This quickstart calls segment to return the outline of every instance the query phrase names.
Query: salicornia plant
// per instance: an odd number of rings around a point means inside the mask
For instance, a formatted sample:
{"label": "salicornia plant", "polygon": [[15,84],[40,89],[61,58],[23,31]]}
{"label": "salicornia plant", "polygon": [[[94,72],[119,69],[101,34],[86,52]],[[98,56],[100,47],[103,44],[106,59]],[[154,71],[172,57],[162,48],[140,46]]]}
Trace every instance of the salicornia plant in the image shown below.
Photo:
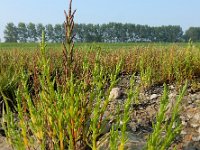
{"label": "salicornia plant", "polygon": [[65,20],[64,24],[65,32],[65,36],[66,40],[67,41],[63,42],[63,47],[64,47],[63,51],[64,57],[64,64],[66,76],[68,74],[69,76],[70,72],[69,74],[68,72],[73,62],[74,58],[74,41],[73,41],[75,37],[75,33],[73,32],[74,26],[74,16],[76,11],[75,9],[72,13],[72,0],[70,0],[69,4],[68,15],[64,10],[66,20]]}
{"label": "salicornia plant", "polygon": [[[109,97],[110,91],[115,87],[119,80],[119,74],[126,70],[125,65],[129,66],[129,74],[136,71],[140,74],[141,84],[144,89],[152,85],[153,81],[160,83],[165,81],[182,80],[186,78],[190,78],[194,73],[198,74],[200,65],[198,60],[200,53],[196,51],[197,55],[194,60],[190,58],[194,56],[191,52],[192,48],[190,47],[184,52],[171,51],[169,59],[168,54],[164,49],[157,57],[150,57],[158,53],[157,49],[153,49],[145,48],[145,53],[141,51],[131,51],[127,54],[122,51],[122,58],[118,53],[111,51],[100,51],[101,47],[92,47],[92,50],[88,52],[82,51],[74,52],[74,15],[76,11],[71,10],[72,4],[72,0],[70,0],[68,13],[65,12],[66,20],[64,24],[66,41],[63,44],[63,63],[60,59],[59,52],[48,52],[46,44],[44,31],[42,34],[42,40],[40,44],[40,50],[33,63],[28,61],[31,57],[31,52],[21,54],[22,58],[21,66],[16,67],[11,63],[16,57],[9,54],[7,59],[10,61],[5,61],[1,55],[0,62],[5,62],[0,68],[2,71],[6,70],[7,62],[10,62],[9,71],[11,75],[12,79],[9,83],[1,83],[0,92],[0,100],[3,98],[5,105],[3,112],[2,125],[9,143],[14,149],[21,150],[30,150],[35,149],[48,150],[62,150],[66,149],[73,150],[89,149],[98,150],[98,139],[104,134],[104,130],[108,124],[112,111],[109,117],[105,115],[111,101]],[[159,149],[167,149],[180,131],[181,127],[178,116],[180,111],[180,104],[186,89],[186,84],[179,94],[172,110],[170,120],[165,122],[167,107],[169,101],[167,88],[164,84],[164,90],[156,120],[156,122],[153,126],[154,131],[149,137],[146,148],[150,150]],[[110,131],[110,149],[115,150],[115,149],[124,150],[128,139],[126,129],[132,112],[131,103],[138,103],[138,99],[140,91],[139,85],[135,85],[135,74],[133,74],[130,80],[130,86],[126,92],[127,96],[123,110],[118,106],[116,119]],[[10,101],[6,93],[10,90],[16,99],[16,104],[15,108],[18,113],[12,111],[9,105]],[[1,74],[1,79],[8,82],[7,74]],[[169,69],[164,68],[169,61],[171,66]],[[178,55],[183,59],[186,57],[186,61],[180,61]],[[138,63],[138,71],[132,68],[136,68]],[[160,134],[165,132],[163,138]],[[98,48],[98,52],[93,51]],[[52,62],[56,63],[53,66]]]}
{"label": "salicornia plant", "polygon": [[131,110],[130,112],[131,105],[133,101],[133,97],[135,96],[136,92],[134,88],[135,86],[135,74],[133,74],[130,80],[130,88],[127,92],[127,94],[128,96],[126,101],[124,105],[124,111],[121,122],[121,128],[120,126],[121,131],[121,135],[120,140],[119,150],[124,150],[125,143],[127,142],[127,138],[126,131],[127,123],[129,122],[130,116]]}
{"label": "salicornia plant", "polygon": [[[179,95],[176,100],[174,105],[173,105],[171,114],[172,114],[169,122],[167,121],[166,120],[166,114],[169,102],[168,91],[168,90],[165,83],[164,85],[164,89],[162,99],[161,97],[160,107],[156,117],[156,122],[157,123],[153,124],[153,132],[149,137],[148,141],[147,142],[147,147],[145,147],[149,150],[164,150],[169,148],[173,141],[180,132],[181,130],[181,124],[179,116],[181,107],[180,107],[182,99],[185,93],[187,87],[187,83],[186,83],[182,90],[179,93]],[[165,133],[164,137],[162,137],[162,134],[164,131]],[[166,121],[165,123],[163,122]]]}

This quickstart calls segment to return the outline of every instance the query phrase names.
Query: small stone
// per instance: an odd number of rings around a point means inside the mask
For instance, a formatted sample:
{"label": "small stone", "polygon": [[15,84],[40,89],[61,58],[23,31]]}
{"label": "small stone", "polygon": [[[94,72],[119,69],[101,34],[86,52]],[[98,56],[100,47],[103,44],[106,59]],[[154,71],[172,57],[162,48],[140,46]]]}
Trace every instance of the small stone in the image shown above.
{"label": "small stone", "polygon": [[197,131],[200,135],[200,126]]}
{"label": "small stone", "polygon": [[183,120],[182,123],[182,125],[186,126],[187,124],[187,122]]}
{"label": "small stone", "polygon": [[169,89],[173,90],[175,88],[174,85],[170,85],[169,88]]}
{"label": "small stone", "polygon": [[111,100],[119,98],[122,94],[120,88],[116,87],[117,88],[113,88],[110,93],[109,98]]}
{"label": "small stone", "polygon": [[176,94],[174,93],[170,93],[169,96],[170,99],[176,96]]}
{"label": "small stone", "polygon": [[192,104],[194,102],[192,100],[188,100],[188,104]]}
{"label": "small stone", "polygon": [[195,128],[199,126],[199,124],[193,122],[189,124],[191,125],[191,127]]}
{"label": "small stone", "polygon": [[158,95],[157,94],[153,94],[150,96],[150,100],[152,100],[158,98]]}
{"label": "small stone", "polygon": [[7,142],[5,137],[1,136],[0,137],[0,150],[13,150],[9,145]]}
{"label": "small stone", "polygon": [[191,97],[192,101],[195,101],[196,99],[196,94],[192,94]]}
{"label": "small stone", "polygon": [[196,136],[198,137],[192,137],[192,140],[196,142],[200,141],[200,136]]}
{"label": "small stone", "polygon": [[180,134],[182,135],[186,135],[188,133],[186,131],[182,130]]}
{"label": "small stone", "polygon": [[193,118],[198,121],[200,121],[200,114],[195,114]]}
{"label": "small stone", "polygon": [[185,121],[186,120],[185,116],[181,115],[180,118],[181,119]]}
{"label": "small stone", "polygon": [[193,117],[192,114],[188,113],[187,114],[188,119],[191,119]]}
{"label": "small stone", "polygon": [[132,131],[135,132],[137,128],[137,124],[134,122],[130,122],[129,125]]}

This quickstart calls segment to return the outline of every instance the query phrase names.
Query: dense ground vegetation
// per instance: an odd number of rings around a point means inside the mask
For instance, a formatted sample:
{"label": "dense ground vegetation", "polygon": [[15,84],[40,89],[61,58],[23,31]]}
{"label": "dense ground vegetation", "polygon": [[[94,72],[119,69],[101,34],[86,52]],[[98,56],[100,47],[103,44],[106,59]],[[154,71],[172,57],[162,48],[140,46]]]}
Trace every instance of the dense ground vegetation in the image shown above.
{"label": "dense ground vegetation", "polygon": [[[60,37],[52,38],[54,28],[50,25],[43,27],[40,23],[40,30],[36,31],[34,23],[30,23],[27,27],[24,23],[19,24],[17,29],[12,23],[7,26],[12,29],[14,36],[9,36],[10,32],[5,31],[6,37],[6,42],[28,42],[26,41],[34,42],[40,40],[40,45],[33,44],[13,44],[5,43],[0,45],[0,96],[1,126],[9,144],[15,149],[40,149],[44,150],[48,149],[53,150],[57,149],[62,150],[66,149],[73,150],[94,150],[101,149],[101,138],[108,133],[108,136],[106,149],[117,150],[122,150],[126,149],[126,143],[130,140],[127,132],[128,123],[130,123],[131,114],[135,114],[133,106],[140,105],[143,101],[139,98],[139,94],[148,90],[155,85],[163,85],[163,92],[159,104],[159,108],[155,116],[155,120],[151,121],[152,130],[142,147],[149,150],[168,149],[180,133],[182,128],[180,116],[181,110],[181,103],[188,85],[193,87],[200,76],[200,50],[199,45],[193,44],[190,39],[189,44],[173,44],[169,45],[163,44],[110,44],[81,44],[74,47],[74,40],[80,40],[80,38],[87,38],[91,40],[82,40],[81,42],[89,42],[93,41],[102,42],[116,42],[143,41],[156,41],[157,37],[148,37],[136,33],[139,29],[132,31],[128,34],[128,28],[124,33],[127,35],[123,36],[120,29],[124,29],[123,24],[112,24],[113,29],[112,34],[101,30],[103,26],[96,26],[92,33],[89,29],[82,37],[82,28],[74,34],[74,23],[73,19],[76,11],[71,11],[72,0],[70,0],[68,13],[65,12],[64,33],[65,41],[60,46],[52,44],[47,45],[46,41],[53,42]],[[167,42],[180,40],[182,33],[179,27],[168,26],[163,28],[167,31],[165,35],[161,41]],[[122,78],[126,76],[129,77],[124,94],[123,103],[116,101],[120,94],[120,90],[117,86]],[[174,102],[170,103],[167,85],[173,83],[179,91]],[[170,36],[171,39],[166,39],[166,35],[169,31],[173,31]],[[110,111],[112,102],[114,102],[114,110]],[[36,36],[42,31],[42,35],[41,39]],[[95,26],[88,25],[92,30]],[[87,26],[82,25],[85,31]],[[143,32],[148,26],[141,29]],[[43,28],[47,31],[46,37]],[[170,110],[170,114],[166,115],[168,110]],[[130,25],[131,30],[135,25]],[[103,35],[106,39],[101,39]],[[177,33],[174,29],[178,28]]]}
{"label": "dense ground vegetation", "polygon": [[[76,46],[75,49],[76,49],[74,57],[76,64],[76,75],[80,74],[82,69],[82,64],[86,58],[91,68],[93,66],[97,52],[100,51],[100,61],[103,66],[108,73],[112,71],[115,67],[117,63],[122,59],[123,63],[120,71],[121,73],[130,74],[134,72],[139,73],[144,79],[144,86],[149,86],[155,84],[167,82],[174,82],[181,83],[188,78],[191,81],[200,75],[200,52],[198,44],[179,45],[173,44],[169,45],[161,44],[143,44],[139,45],[131,44],[127,45],[121,44],[82,44]],[[10,44],[4,45],[6,44],[1,44],[1,49],[0,62],[1,66],[0,69],[1,89],[6,91],[6,88],[10,88],[16,85],[19,81],[20,72],[23,68],[30,72],[34,76],[36,64],[38,58],[39,52],[39,47],[35,44],[22,44],[17,46]],[[62,62],[62,56],[61,45],[50,44],[47,48],[47,52],[50,58],[51,74],[59,73],[59,71],[63,69]],[[59,78],[62,78],[62,74],[60,74]],[[14,89],[9,89],[12,90],[14,93]]]}
{"label": "dense ground vegetation", "polygon": [[[51,119],[55,120],[59,115],[59,110],[63,112],[67,107],[72,105],[76,111],[77,103],[87,102],[87,99],[92,102],[100,100],[103,98],[108,100],[109,92],[116,84],[121,75],[130,74],[139,75],[141,79],[141,82],[138,88],[143,91],[156,84],[171,83],[175,83],[181,86],[187,80],[191,83],[195,83],[195,79],[200,77],[200,50],[197,44],[190,43],[187,45],[157,45],[151,44],[131,45],[115,45],[111,44],[99,45],[95,44],[91,45],[86,44],[75,46],[73,70],[71,75],[67,75],[68,81],[66,82],[65,66],[63,63],[63,54],[59,47],[54,45],[47,45],[45,53],[42,53],[40,47],[36,48],[33,44],[17,47],[5,50],[1,49],[0,62],[0,79],[1,101],[3,100],[2,97],[6,97],[7,103],[12,110],[16,104],[16,96],[17,98],[17,103],[23,103],[24,99],[36,102],[42,100],[44,103],[36,103],[39,105],[35,109],[29,101],[27,101],[28,106],[24,105],[23,107],[28,107],[33,112],[26,117],[37,117],[33,115],[40,115],[42,111],[42,106],[51,107],[55,99],[60,100],[77,98],[76,99],[75,103],[71,104],[66,103],[66,108],[60,108],[61,106],[55,103],[54,107],[60,107],[56,109],[58,114],[54,114]],[[91,145],[91,147],[96,144],[96,139],[100,133],[100,130],[96,130],[99,120],[91,120],[93,123],[93,128],[89,129],[88,126],[82,126],[77,124],[81,131],[75,134],[80,134],[84,130],[88,132],[95,133],[95,135],[89,135],[86,137],[81,137],[82,146]],[[93,110],[91,102],[84,107],[83,111],[87,110],[89,114],[85,116],[95,115],[91,111],[103,113],[105,111],[107,104],[103,107],[101,107],[99,102]],[[37,126],[30,129],[36,132],[35,133],[39,143],[43,142],[45,148],[45,141],[40,141],[41,137],[37,137],[43,126]],[[21,136],[26,139],[19,138],[18,142],[25,140],[25,143],[30,140],[28,134]],[[18,105],[17,111],[22,111],[21,117],[27,115],[20,106]],[[54,124],[48,124],[50,129],[44,132],[54,131],[57,127],[50,128]],[[13,140],[17,142],[16,139],[11,139],[11,144],[21,145],[22,143],[13,143]],[[28,122],[24,122],[21,127],[27,130],[25,127]],[[16,130],[17,128],[13,126],[15,130],[8,132],[15,132],[17,136],[18,134]],[[78,118],[84,115],[84,112],[80,112]],[[76,141],[78,137],[77,138],[74,134],[72,139]],[[71,112],[71,117],[76,118],[74,113]],[[49,143],[49,146],[56,145],[56,143]],[[49,116],[52,112],[48,112],[47,114],[42,114]],[[69,95],[63,95],[63,92],[67,94],[69,89]],[[96,93],[96,87],[100,92],[101,93]],[[48,138],[55,138],[51,134]],[[68,145],[74,146],[73,141],[71,141],[72,143]],[[26,146],[31,146],[31,144],[23,145]],[[129,101],[129,105],[134,102]],[[66,126],[70,125],[63,122]],[[130,90],[128,94],[132,95]],[[23,122],[25,118],[21,118]],[[74,126],[73,130],[77,130]],[[63,139],[61,140],[65,141],[68,139]],[[11,124],[15,125],[12,121]],[[7,118],[8,120],[13,118]],[[42,120],[36,120],[40,122]],[[35,111],[40,112],[39,114]]]}

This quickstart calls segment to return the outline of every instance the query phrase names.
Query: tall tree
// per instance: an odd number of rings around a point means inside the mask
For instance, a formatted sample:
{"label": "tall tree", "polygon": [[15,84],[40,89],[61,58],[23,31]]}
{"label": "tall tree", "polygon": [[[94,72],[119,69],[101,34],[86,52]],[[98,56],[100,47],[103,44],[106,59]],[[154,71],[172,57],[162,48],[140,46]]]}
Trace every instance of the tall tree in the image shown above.
{"label": "tall tree", "polygon": [[27,25],[28,33],[29,41],[32,42],[36,42],[37,40],[37,34],[36,27],[34,23],[30,23]]}
{"label": "tall tree", "polygon": [[65,41],[63,39],[64,31],[64,27],[60,24],[56,24],[54,27],[54,31],[53,29],[54,33],[54,38],[55,36],[54,41],[57,43]]}
{"label": "tall tree", "polygon": [[4,32],[4,36],[5,42],[17,42],[18,38],[18,36],[17,27],[13,24],[15,23],[8,23],[5,28]]}
{"label": "tall tree", "polygon": [[94,25],[92,24],[87,24],[89,25],[85,25],[84,33],[85,41],[86,42],[91,42],[95,41],[95,38],[96,34],[95,36]]}
{"label": "tall tree", "polygon": [[37,37],[40,42],[42,39],[42,31],[45,31],[45,28],[43,24],[42,23],[38,23],[36,26]]}
{"label": "tall tree", "polygon": [[54,33],[54,29],[52,25],[53,24],[48,24],[45,26],[46,32],[46,37],[47,39],[46,40],[50,42],[54,42],[55,40]]}
{"label": "tall tree", "polygon": [[75,24],[74,26],[75,40],[77,42],[83,42],[83,35],[82,28],[82,24]]}
{"label": "tall tree", "polygon": [[100,28],[102,27],[98,24],[96,25],[94,25],[94,30],[96,37],[95,38],[95,42],[103,42],[103,28]]}
{"label": "tall tree", "polygon": [[186,29],[185,36],[186,41],[188,41],[190,39],[195,42],[200,41],[200,27],[190,27],[187,31]]}
{"label": "tall tree", "polygon": [[18,24],[18,34],[19,42],[24,42],[22,43],[27,42],[28,35],[28,31],[25,23],[21,22]]}

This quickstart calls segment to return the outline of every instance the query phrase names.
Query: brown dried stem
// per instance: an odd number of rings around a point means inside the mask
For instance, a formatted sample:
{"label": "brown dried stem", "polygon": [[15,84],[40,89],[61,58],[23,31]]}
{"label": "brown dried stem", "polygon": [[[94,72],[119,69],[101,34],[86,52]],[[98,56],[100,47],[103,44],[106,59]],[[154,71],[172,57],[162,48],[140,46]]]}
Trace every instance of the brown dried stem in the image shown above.
{"label": "brown dried stem", "polygon": [[65,10],[64,12],[65,16],[65,20],[66,19],[64,23],[65,33],[65,39],[66,37],[65,44],[63,41],[63,46],[64,62],[65,72],[68,77],[68,72],[69,72],[74,59],[74,42],[75,34],[73,33],[74,27],[74,16],[76,11],[75,9],[72,14],[72,10],[72,0],[70,0],[68,12],[68,15]]}

